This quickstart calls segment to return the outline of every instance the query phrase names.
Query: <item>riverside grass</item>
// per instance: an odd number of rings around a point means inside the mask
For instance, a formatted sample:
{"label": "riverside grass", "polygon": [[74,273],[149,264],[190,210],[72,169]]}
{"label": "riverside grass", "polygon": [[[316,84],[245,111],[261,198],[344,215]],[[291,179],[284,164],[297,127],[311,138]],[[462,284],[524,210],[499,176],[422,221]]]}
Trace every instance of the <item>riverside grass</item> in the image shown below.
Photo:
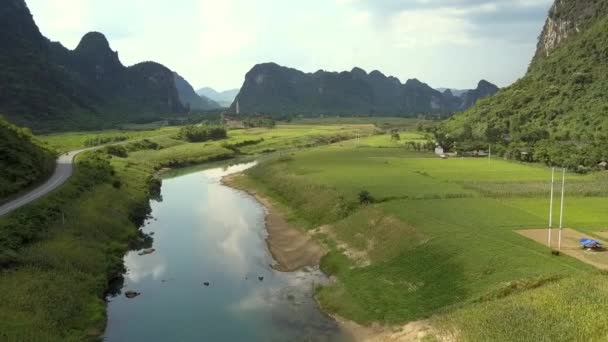
{"label": "riverside grass", "polygon": [[[458,339],[470,341],[489,340],[533,340],[546,325],[543,315],[526,315],[526,330],[514,330],[510,336],[508,323],[501,322],[501,310],[509,306],[514,316],[519,304],[528,312],[540,310],[552,311],[560,296],[566,296],[564,302],[572,303],[577,299],[573,283],[580,280],[593,289],[594,283],[608,281],[600,271],[567,256],[553,257],[547,248],[514,233],[516,229],[546,227],[549,194],[536,190],[525,193],[517,186],[522,183],[542,184],[550,179],[550,170],[544,167],[498,160],[456,158],[443,160],[429,154],[418,153],[390,146],[365,147],[363,138],[359,145],[349,142],[307,150],[265,162],[247,171],[243,184],[272,198],[286,208],[292,223],[315,234],[331,251],[321,262],[322,270],[338,278],[337,283],[318,289],[316,295],[321,305],[328,311],[363,324],[379,323],[393,325],[434,316],[443,332],[457,332]],[[566,218],[567,226],[591,233],[606,229],[608,200],[595,193],[572,191],[577,197],[567,196]],[[567,174],[568,183],[590,189],[601,184],[605,176]],[[555,324],[573,324],[566,319],[577,314],[591,318],[588,308],[569,305],[570,315],[553,317]],[[594,336],[601,321],[587,321],[575,331],[582,336]],[[546,301],[531,304],[534,291],[544,291],[546,285],[558,293],[549,295]],[[359,205],[357,193],[368,190],[377,202],[371,205]],[[474,329],[473,315],[484,315],[484,329]],[[501,183],[501,196],[478,190],[492,188]],[[608,302],[608,294],[596,289],[597,301]],[[596,310],[608,316],[608,307],[595,305]],[[530,297],[520,303],[510,293]]]}
{"label": "riverside grass", "polygon": [[[227,141],[193,144],[174,139],[172,133],[175,129],[163,129],[144,132],[146,139],[160,145],[160,149],[145,149],[155,144],[133,144],[125,158],[109,156],[104,149],[86,152],[77,158],[74,176],[63,186],[47,196],[0,219],[0,341],[98,341],[105,327],[105,309],[104,296],[109,280],[122,272],[122,257],[137,236],[138,226],[149,212],[148,199],[151,195],[152,175],[159,169],[169,166],[180,166],[259,153],[271,149],[277,151],[288,150],[352,138],[359,134],[373,134],[375,130],[370,124],[345,127],[331,127],[309,126],[233,131]],[[56,148],[63,151],[83,147],[84,142],[92,136],[113,136],[117,131],[89,133],[71,133],[42,138],[51,140]],[[224,148],[223,144],[236,145],[243,141],[257,139],[261,143],[234,149]],[[142,135],[134,135],[129,139],[141,139]]]}

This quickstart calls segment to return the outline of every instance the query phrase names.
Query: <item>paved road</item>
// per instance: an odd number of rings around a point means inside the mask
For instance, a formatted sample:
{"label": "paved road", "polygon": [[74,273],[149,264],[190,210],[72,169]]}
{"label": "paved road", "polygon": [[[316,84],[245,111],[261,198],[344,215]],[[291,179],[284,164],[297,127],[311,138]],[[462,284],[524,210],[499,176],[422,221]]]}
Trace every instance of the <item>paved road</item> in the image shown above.
{"label": "paved road", "polygon": [[5,215],[45,195],[59,187],[69,179],[72,174],[74,157],[80,153],[89,150],[90,149],[83,149],[70,152],[66,154],[62,154],[57,160],[56,168],[53,175],[45,183],[31,191],[11,201],[0,206],[0,217]]}

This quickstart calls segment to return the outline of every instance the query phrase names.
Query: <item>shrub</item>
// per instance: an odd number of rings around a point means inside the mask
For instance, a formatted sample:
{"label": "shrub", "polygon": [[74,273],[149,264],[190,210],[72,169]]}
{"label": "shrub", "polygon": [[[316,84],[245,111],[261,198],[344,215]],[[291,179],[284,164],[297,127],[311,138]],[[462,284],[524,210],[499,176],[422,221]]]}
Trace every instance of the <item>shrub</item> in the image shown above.
{"label": "shrub", "polygon": [[128,157],[128,153],[126,148],[124,146],[116,145],[111,145],[104,148],[107,154],[118,157],[123,158],[124,158]]}
{"label": "shrub", "polygon": [[218,126],[199,126],[189,125],[191,126],[186,126],[180,129],[178,136],[179,139],[184,140],[191,142],[203,142],[211,140],[219,140],[227,138],[227,132],[225,128]]}
{"label": "shrub", "polygon": [[365,205],[370,204],[374,202],[374,198],[372,196],[369,191],[365,190],[361,190],[363,191],[359,192],[358,196],[360,204],[364,204]]}

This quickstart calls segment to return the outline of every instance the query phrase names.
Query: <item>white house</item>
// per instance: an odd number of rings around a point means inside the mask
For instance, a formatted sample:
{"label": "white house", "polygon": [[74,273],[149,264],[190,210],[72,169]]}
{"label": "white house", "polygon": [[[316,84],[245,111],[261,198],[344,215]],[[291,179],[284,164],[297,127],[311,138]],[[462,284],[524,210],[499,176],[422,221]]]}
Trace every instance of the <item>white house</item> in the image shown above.
{"label": "white house", "polygon": [[436,145],[435,152],[436,155],[440,156],[445,154],[444,148],[439,145]]}

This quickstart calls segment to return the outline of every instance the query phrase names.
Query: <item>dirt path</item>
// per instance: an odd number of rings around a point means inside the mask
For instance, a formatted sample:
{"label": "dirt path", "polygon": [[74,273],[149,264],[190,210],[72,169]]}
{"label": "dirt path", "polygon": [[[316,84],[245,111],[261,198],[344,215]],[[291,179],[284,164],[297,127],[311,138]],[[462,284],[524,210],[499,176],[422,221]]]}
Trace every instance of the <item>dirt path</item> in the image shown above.
{"label": "dirt path", "polygon": [[[561,253],[571,256],[579,260],[604,270],[608,270],[608,251],[591,251],[583,249],[579,243],[579,239],[584,238],[592,238],[603,243],[606,247],[608,245],[606,242],[589,235],[572,229],[567,228],[562,230],[562,238]],[[515,232],[546,246],[548,245],[548,229],[529,229],[527,230],[518,230]],[[558,229],[552,229],[552,248],[557,251],[558,245]],[[596,233],[601,236],[604,233]]]}
{"label": "dirt path", "polygon": [[271,200],[252,191],[240,188],[235,180],[238,177],[242,177],[242,173],[223,177],[222,182],[229,186],[246,192],[255,197],[266,209],[266,227],[268,232],[267,243],[270,251],[273,257],[277,262],[274,268],[282,272],[290,272],[295,271],[307,266],[318,266],[322,257],[328,252],[325,249],[313,240],[307,233],[290,226],[281,213],[277,210]]}

